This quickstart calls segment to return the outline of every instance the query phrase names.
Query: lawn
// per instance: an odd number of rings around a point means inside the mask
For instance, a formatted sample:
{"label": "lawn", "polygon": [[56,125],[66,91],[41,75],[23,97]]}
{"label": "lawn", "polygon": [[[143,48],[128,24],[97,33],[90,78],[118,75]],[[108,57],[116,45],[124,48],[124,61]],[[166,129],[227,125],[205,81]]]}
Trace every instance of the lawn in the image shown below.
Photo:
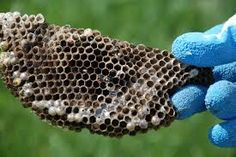
{"label": "lawn", "polygon": [[[210,144],[207,138],[207,134],[208,128],[220,121],[208,113],[198,114],[187,120],[179,121],[175,121],[170,127],[161,129],[157,131],[150,131],[146,134],[140,134],[134,137],[126,136],[120,139],[109,138],[97,135],[91,135],[87,130],[77,133],[59,129],[42,122],[33,114],[28,110],[23,108],[18,100],[11,95],[0,80],[0,157],[90,157],[94,156],[99,157],[189,157],[211,156],[218,157],[232,157],[236,156],[236,149],[219,148]],[[226,0],[228,1],[216,0],[209,1],[203,0],[178,0],[174,1],[168,0],[0,0],[0,12],[15,11],[31,14],[42,13],[46,18],[49,23],[54,23],[60,25],[69,24],[74,27],[88,27],[100,30],[102,33],[111,37],[129,41],[135,43],[143,43],[152,47],[157,47],[170,50],[172,42],[177,36],[185,32],[194,31],[203,31],[214,25],[222,22],[234,14],[236,9],[234,0]]]}

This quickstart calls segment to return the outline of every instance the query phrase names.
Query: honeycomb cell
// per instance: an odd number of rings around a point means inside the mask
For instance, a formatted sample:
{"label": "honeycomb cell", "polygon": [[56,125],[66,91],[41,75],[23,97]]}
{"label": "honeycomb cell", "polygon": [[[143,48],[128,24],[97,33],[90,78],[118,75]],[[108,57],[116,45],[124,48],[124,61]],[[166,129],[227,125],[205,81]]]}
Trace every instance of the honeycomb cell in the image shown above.
{"label": "honeycomb cell", "polygon": [[72,28],[69,26],[59,26],[47,23],[42,14],[34,15],[21,15],[19,12],[0,14],[1,23],[0,24],[0,47],[2,51],[0,55],[0,71],[7,86],[15,95],[19,97],[25,107],[31,108],[41,119],[59,127],[80,132],[82,128],[87,128],[93,133],[114,137],[119,137],[126,134],[134,135],[138,132],[145,132],[149,129],[156,129],[162,126],[167,126],[175,119],[176,113],[169,99],[169,95],[182,85],[189,83],[199,83],[204,85],[208,85],[213,82],[212,71],[207,68],[197,68],[193,66],[184,65],[173,57],[170,52],[148,47],[142,44],[138,45],[131,44],[125,41],[121,41],[104,36],[97,30]]}

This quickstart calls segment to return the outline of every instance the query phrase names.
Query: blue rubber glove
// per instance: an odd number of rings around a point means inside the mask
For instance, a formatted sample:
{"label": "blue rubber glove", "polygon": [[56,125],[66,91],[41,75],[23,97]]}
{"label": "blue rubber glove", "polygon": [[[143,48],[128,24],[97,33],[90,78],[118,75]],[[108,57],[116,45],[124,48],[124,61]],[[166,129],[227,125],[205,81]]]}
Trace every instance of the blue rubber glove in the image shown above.
{"label": "blue rubber glove", "polygon": [[171,99],[177,110],[178,115],[177,119],[185,119],[196,113],[207,110],[220,119],[225,121],[212,127],[209,131],[209,139],[214,144],[221,147],[236,147],[236,75],[236,14],[223,24],[218,25],[203,33],[197,32],[187,33],[180,36],[173,42],[172,51],[176,58],[177,58],[184,63],[194,65],[200,67],[212,67],[215,80],[215,83],[211,85],[208,89],[206,87],[195,85],[189,85],[184,87],[173,95]]}

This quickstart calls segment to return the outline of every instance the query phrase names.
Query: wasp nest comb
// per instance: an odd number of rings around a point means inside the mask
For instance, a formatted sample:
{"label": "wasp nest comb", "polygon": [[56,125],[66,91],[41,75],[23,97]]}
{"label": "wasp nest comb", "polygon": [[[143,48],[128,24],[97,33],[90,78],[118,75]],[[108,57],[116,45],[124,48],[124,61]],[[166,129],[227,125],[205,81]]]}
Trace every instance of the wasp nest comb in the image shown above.
{"label": "wasp nest comb", "polygon": [[161,126],[167,126],[176,118],[176,113],[169,99],[169,94],[179,87],[189,82],[194,83],[208,84],[212,82],[211,72],[210,69],[193,67],[182,64],[173,57],[171,53],[154,48],[150,48],[143,45],[134,45],[127,42],[113,39],[101,35],[99,31],[88,29],[78,29],[65,26],[49,25],[41,14],[35,15],[21,15],[17,12],[0,14],[0,44],[1,50],[0,67],[3,78],[7,86],[17,98],[18,96],[24,107],[30,108],[42,119],[54,125],[72,130],[79,131],[83,128],[87,128],[93,133],[118,137],[127,134],[134,135],[138,132],[145,132],[151,128],[157,129]]}

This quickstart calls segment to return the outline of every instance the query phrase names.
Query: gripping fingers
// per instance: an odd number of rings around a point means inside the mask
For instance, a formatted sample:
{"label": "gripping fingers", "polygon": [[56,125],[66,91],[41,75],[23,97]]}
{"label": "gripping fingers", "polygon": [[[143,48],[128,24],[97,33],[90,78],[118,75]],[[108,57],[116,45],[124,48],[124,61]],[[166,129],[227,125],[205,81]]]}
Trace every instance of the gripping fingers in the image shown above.
{"label": "gripping fingers", "polygon": [[236,145],[236,120],[230,120],[232,121],[227,121],[216,125],[212,127],[209,131],[209,135],[208,136],[211,142],[216,145],[220,147],[235,147]]}
{"label": "gripping fingers", "polygon": [[204,102],[204,100],[207,89],[206,87],[194,85],[187,85],[174,94],[171,98],[172,103],[175,107],[177,111],[177,119],[181,120],[189,117],[196,113],[206,110]]}

